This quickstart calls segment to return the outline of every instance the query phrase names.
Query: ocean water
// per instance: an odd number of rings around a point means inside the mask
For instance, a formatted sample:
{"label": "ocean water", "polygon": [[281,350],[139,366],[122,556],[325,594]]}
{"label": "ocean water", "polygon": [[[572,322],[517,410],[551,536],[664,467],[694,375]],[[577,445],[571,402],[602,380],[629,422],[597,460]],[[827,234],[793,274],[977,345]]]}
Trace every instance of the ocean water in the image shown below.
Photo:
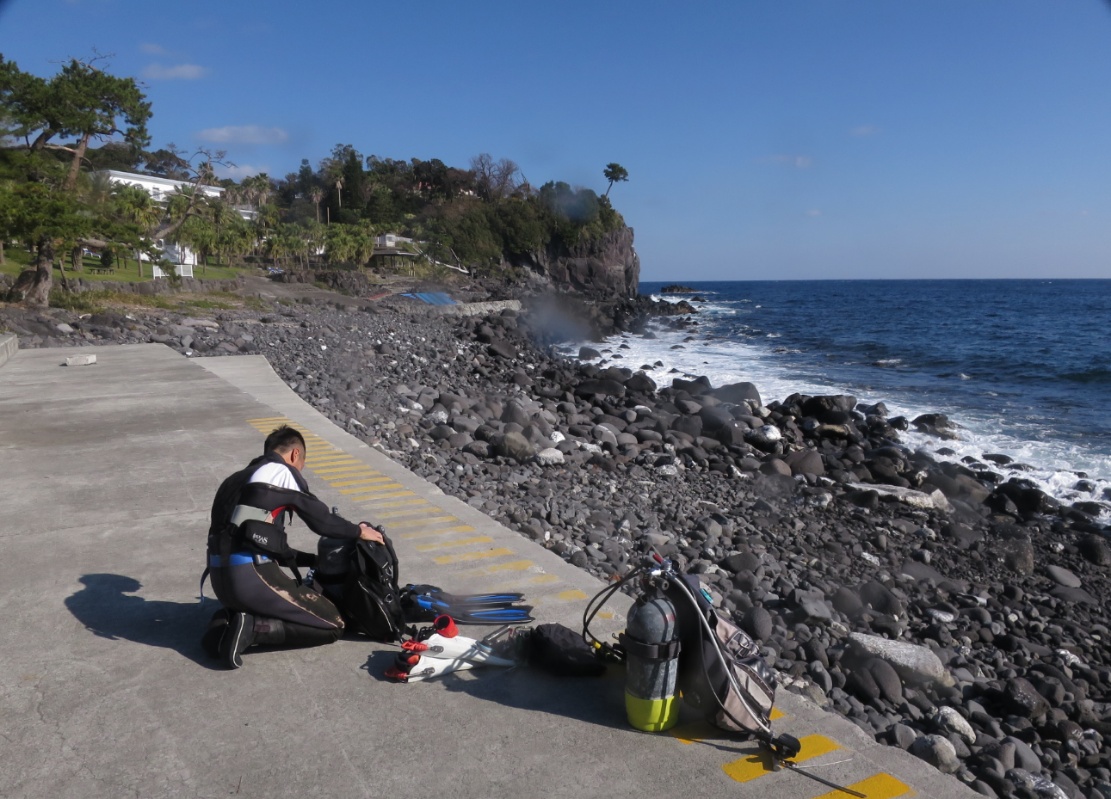
{"label": "ocean water", "polygon": [[[941,412],[962,427],[959,441],[943,441],[916,433],[900,434],[904,444],[934,452],[947,447],[957,454],[937,456],[953,460],[993,453],[1008,455],[1028,469],[993,467],[997,471],[1033,479],[1045,490],[1062,500],[1094,499],[1111,504],[1111,438],[1111,280],[942,280],[934,281],[760,281],[687,283],[694,293],[660,294],[663,283],[641,283],[640,292],[671,301],[686,299],[699,309],[696,328],[681,332],[658,332],[656,340],[625,334],[606,342],[605,350],[622,358],[612,361],[634,369],[652,364],[649,374],[662,386],[678,375],[708,377],[715,386],[738,381],[754,382],[766,404],[797,392],[809,394],[850,393],[866,404],[883,401],[894,416]],[[1083,475],[1097,485],[1091,492],[1075,488]]]}

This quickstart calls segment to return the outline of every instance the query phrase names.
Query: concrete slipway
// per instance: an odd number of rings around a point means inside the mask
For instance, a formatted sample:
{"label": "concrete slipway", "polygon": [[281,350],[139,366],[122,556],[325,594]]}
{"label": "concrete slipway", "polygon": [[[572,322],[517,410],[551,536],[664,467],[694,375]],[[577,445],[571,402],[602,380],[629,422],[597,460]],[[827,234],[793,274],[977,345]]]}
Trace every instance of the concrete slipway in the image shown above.
{"label": "concrete slipway", "polygon": [[[202,654],[198,637],[215,604],[197,602],[210,500],[219,481],[260,451],[263,434],[284,421],[303,429],[309,441],[308,481],[317,493],[347,516],[383,523],[397,542],[404,581],[435,583],[457,592],[519,587],[535,602],[538,619],[578,627],[585,602],[602,584],[418,477],[330,423],[286,387],[261,356],[190,360],[159,344],[18,351],[9,339],[0,349],[11,358],[0,369],[0,450],[3,454],[3,524],[0,528],[0,797],[378,797],[407,795],[469,797],[794,797],[845,796],[792,772],[770,771],[751,746],[734,743],[693,722],[663,734],[637,733],[624,723],[622,669],[599,679],[562,680],[529,670],[477,670],[426,683],[394,684],[380,677],[397,650],[353,639],[317,649],[248,652],[242,670],[225,671]],[[777,727],[803,739],[802,767],[877,799],[900,796],[974,797],[964,785],[903,752],[876,744],[853,725],[780,690]],[[621,601],[603,625],[609,633],[623,628]],[[294,545],[311,548],[315,538],[295,523]],[[75,354],[97,356],[92,366],[62,366]]]}

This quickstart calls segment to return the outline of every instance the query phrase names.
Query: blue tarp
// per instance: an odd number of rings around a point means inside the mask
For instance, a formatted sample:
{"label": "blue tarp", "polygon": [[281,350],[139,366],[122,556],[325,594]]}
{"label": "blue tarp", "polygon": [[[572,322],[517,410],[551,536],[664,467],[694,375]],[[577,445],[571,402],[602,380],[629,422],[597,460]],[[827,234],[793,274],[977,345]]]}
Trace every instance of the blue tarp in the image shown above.
{"label": "blue tarp", "polygon": [[402,296],[411,297],[431,305],[452,305],[457,303],[451,297],[444,293],[438,292],[419,292],[417,293],[408,293],[402,294]]}

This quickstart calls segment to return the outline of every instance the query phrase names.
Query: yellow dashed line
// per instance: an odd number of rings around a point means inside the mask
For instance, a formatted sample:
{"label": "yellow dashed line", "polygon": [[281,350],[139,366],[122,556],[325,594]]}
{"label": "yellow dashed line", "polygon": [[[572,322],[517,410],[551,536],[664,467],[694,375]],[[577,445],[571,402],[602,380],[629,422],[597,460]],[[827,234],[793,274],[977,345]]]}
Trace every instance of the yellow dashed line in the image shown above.
{"label": "yellow dashed line", "polygon": [[344,452],[340,451],[321,453],[306,458],[306,465],[310,468],[325,468],[343,462],[350,463],[358,460]]}
{"label": "yellow dashed line", "polygon": [[448,555],[436,557],[432,560],[437,564],[440,565],[499,557],[508,556],[515,554],[512,549],[504,548],[499,548],[480,552],[463,553],[452,555]]}
{"label": "yellow dashed line", "polygon": [[[363,497],[352,498],[352,501],[362,504],[372,504],[376,503],[381,499],[411,496],[416,496],[415,492],[407,490],[406,491],[402,491],[384,494],[379,497],[371,497],[361,498]],[[389,505],[393,503],[385,503]]]}
{"label": "yellow dashed line", "polygon": [[480,574],[491,574],[504,571],[524,571],[536,564],[530,560],[518,560],[506,563],[494,565],[475,571]]}
{"label": "yellow dashed line", "polygon": [[395,489],[402,488],[401,484],[394,482],[388,482],[372,487],[341,489],[339,493],[345,495],[350,495],[373,494]]}
{"label": "yellow dashed line", "polygon": [[463,532],[473,532],[477,529],[469,525],[458,525],[456,526],[434,530],[423,531],[417,531],[400,534],[396,537],[405,540],[440,536]]}
{"label": "yellow dashed line", "polygon": [[337,488],[359,486],[359,485],[368,486],[379,484],[392,479],[384,476],[375,477],[373,472],[366,472],[367,476],[361,477],[355,475],[343,476],[344,479],[337,480],[333,479],[326,480],[331,486]]}
{"label": "yellow dashed line", "polygon": [[571,589],[557,594],[556,598],[563,601],[584,600],[589,599],[588,595],[584,592],[578,589]]}
{"label": "yellow dashed line", "polygon": [[[772,759],[768,753],[762,751],[753,755],[735,760],[723,765],[722,770],[735,781],[744,783],[753,780],[773,771]],[[823,735],[811,735],[800,738],[801,750],[794,760],[797,764],[843,748],[835,741]]]}
{"label": "yellow dashed line", "polygon": [[[421,502],[420,505],[415,505],[410,508],[403,508],[400,510],[389,510],[378,515],[378,519],[400,519],[409,516],[419,516],[423,513],[429,513],[441,510],[429,502]],[[390,528],[397,522],[390,522]],[[395,501],[392,505],[399,505]]]}
{"label": "yellow dashed line", "polygon": [[457,517],[448,515],[442,516],[435,516],[396,522],[391,525],[391,529],[396,529],[410,527],[420,527],[424,525],[432,525],[447,522],[455,522],[459,521]]}
{"label": "yellow dashed line", "polygon": [[356,467],[362,468],[366,468],[364,464],[355,459],[348,458],[344,460],[335,462],[325,466],[308,466],[315,473],[322,475],[339,472],[348,471]]}
{"label": "yellow dashed line", "polygon": [[414,548],[420,552],[425,552],[434,551],[446,548],[465,546],[473,544],[490,543],[494,540],[489,536],[476,536],[469,538],[443,542],[439,542],[432,544],[424,544],[418,545]]}
{"label": "yellow dashed line", "polygon": [[[864,795],[869,799],[891,799],[904,796],[916,796],[917,792],[891,775],[882,773],[845,787]],[[815,799],[843,799],[847,795],[842,791],[834,790],[814,798]]]}
{"label": "yellow dashed line", "polygon": [[[521,591],[524,587],[550,584],[559,582],[559,578],[554,575],[547,574],[543,574],[529,578],[519,577],[510,582],[499,582],[495,583],[490,587],[489,591]],[[496,570],[496,566],[488,569],[474,570],[467,573],[488,573]],[[598,617],[603,618],[601,612]]]}
{"label": "yellow dashed line", "polygon": [[343,469],[329,471],[329,472],[316,475],[330,484],[334,484],[335,481],[359,478],[364,479],[373,473],[366,469],[366,467],[361,466],[357,467],[346,467]]}

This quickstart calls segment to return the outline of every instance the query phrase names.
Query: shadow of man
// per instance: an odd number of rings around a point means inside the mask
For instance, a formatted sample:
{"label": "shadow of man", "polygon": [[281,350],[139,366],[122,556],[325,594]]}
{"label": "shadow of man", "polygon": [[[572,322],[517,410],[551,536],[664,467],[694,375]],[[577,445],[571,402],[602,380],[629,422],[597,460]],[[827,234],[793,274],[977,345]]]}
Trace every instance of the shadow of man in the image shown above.
{"label": "shadow of man", "polygon": [[168,648],[205,667],[216,669],[217,665],[204,652],[200,643],[200,633],[216,603],[150,601],[134,594],[143,587],[138,580],[123,574],[84,574],[79,580],[85,587],[65,599],[66,608],[94,635],[112,640],[126,640],[151,646]]}

